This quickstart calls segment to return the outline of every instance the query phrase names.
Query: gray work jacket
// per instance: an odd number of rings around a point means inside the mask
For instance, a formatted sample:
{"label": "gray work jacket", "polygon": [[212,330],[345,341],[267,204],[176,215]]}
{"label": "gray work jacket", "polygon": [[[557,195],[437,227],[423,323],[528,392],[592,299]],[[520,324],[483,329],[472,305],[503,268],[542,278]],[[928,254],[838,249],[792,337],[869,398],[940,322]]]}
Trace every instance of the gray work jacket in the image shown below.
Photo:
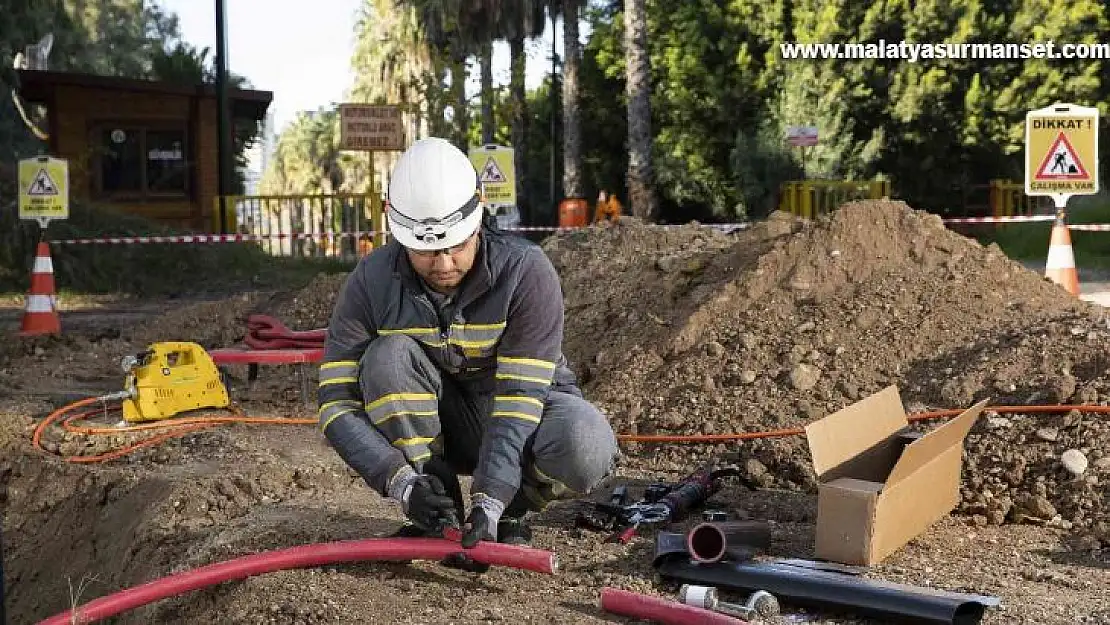
{"label": "gray work jacket", "polygon": [[402,246],[394,241],[374,251],[358,263],[339,293],[329,325],[320,372],[319,413],[321,429],[337,452],[373,488],[385,496],[391,476],[408,460],[373,428],[367,417],[367,406],[380,398],[363,398],[357,381],[360,359],[371,341],[380,336],[399,333],[414,337],[441,371],[461,382],[491,387],[494,396],[474,474],[472,494],[483,493],[508,505],[520,486],[524,445],[540,422],[550,386],[577,383],[562,351],[564,324],[563,296],[558,275],[542,249],[530,241],[483,227],[475,261],[452,302],[447,324],[441,324],[435,307],[424,292]]}

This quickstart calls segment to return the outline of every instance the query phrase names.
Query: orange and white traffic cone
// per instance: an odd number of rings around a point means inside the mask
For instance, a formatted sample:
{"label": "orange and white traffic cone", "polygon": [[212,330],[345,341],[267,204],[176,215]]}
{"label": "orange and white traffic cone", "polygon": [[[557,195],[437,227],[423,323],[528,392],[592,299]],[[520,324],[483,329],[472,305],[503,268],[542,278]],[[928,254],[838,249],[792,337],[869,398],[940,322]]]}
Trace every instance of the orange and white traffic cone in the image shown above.
{"label": "orange and white traffic cone", "polygon": [[1060,285],[1072,295],[1078,297],[1080,293],[1079,280],[1069,231],[1062,213],[1057,216],[1052,230],[1049,249],[1046,264],[1045,277]]}
{"label": "orange and white traffic cone", "polygon": [[20,334],[22,336],[56,334],[61,333],[60,318],[56,308],[55,283],[49,245],[41,240],[38,244],[31,277],[31,286],[27,296]]}

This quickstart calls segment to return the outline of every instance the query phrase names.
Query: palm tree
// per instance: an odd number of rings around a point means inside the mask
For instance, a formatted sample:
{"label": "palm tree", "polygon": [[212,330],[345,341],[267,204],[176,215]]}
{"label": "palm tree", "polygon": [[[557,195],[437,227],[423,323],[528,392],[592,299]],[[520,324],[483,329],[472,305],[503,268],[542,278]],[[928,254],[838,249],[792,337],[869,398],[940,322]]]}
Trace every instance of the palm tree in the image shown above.
{"label": "palm tree", "polygon": [[651,75],[647,44],[647,20],[645,0],[624,0],[624,17],[625,21],[624,44],[626,63],[626,87],[629,159],[627,174],[627,183],[632,214],[647,221],[654,220],[657,214],[656,200],[653,189],[651,110]]}
{"label": "palm tree", "polygon": [[479,39],[472,35],[465,23],[472,12],[473,0],[396,0],[401,4],[410,5],[416,12],[417,20],[438,59],[448,67],[451,76],[449,89],[453,115],[454,141],[459,148],[466,152],[468,145],[469,116],[465,90],[467,58]]}
{"label": "palm tree", "polygon": [[583,197],[581,166],[582,162],[581,149],[579,95],[579,69],[581,54],[581,46],[579,40],[579,12],[582,0],[561,0],[564,28],[564,52],[562,82],[563,134],[563,197]]}
{"label": "palm tree", "polygon": [[[439,133],[443,127],[443,106],[439,89],[425,89],[436,68],[431,48],[425,37],[413,7],[398,4],[393,0],[365,0],[355,29],[357,42],[350,62],[355,75],[350,98],[358,102],[398,105],[402,111],[406,136],[409,141],[419,138],[424,128]],[[364,186],[361,174],[374,174],[369,168],[382,172],[390,171],[395,154],[375,153],[372,158],[350,155],[347,160],[357,169],[364,168],[365,172],[349,171],[356,186]],[[376,181],[385,179],[375,175]]]}
{"label": "palm tree", "polygon": [[510,142],[515,152],[514,173],[517,201],[523,219],[527,222],[530,206],[526,196],[524,182],[528,173],[525,167],[527,151],[527,106],[525,80],[526,58],[524,46],[525,40],[541,36],[545,28],[545,10],[550,0],[515,0],[503,4],[498,32],[509,43],[510,55]]}

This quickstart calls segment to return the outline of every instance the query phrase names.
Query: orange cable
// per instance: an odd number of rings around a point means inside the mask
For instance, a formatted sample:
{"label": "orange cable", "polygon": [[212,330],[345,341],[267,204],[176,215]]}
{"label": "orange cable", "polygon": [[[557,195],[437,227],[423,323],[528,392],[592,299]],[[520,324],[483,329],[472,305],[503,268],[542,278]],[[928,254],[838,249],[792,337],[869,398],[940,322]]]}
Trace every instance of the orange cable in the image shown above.
{"label": "orange cable", "polygon": [[[104,400],[91,396],[66,405],[52,412],[37,425],[32,436],[32,446],[47,454],[42,445],[42,435],[50,425],[62,418],[61,425],[68,432],[86,435],[113,434],[160,429],[171,429],[166,433],[155,435],[112,451],[94,455],[61,456],[68,463],[90,463],[112,460],[146,447],[190,433],[229,423],[297,425],[315,425],[317,419],[272,417],[246,417],[237,406],[230,408],[237,416],[198,416],[179,418],[122,427],[100,427],[80,426],[75,424],[96,414],[118,411],[122,408],[118,404],[71,414],[69,412]],[[803,427],[775,430],[722,434],[690,435],[645,435],[619,434],[617,440],[623,442],[668,443],[716,443],[804,435]],[[1075,411],[1103,414],[1110,413],[1110,406],[1098,405],[1063,405],[1050,405],[986,406],[985,411],[999,413],[1061,413]],[[945,409],[914,414],[907,417],[910,422],[952,417],[963,413],[958,409]]]}

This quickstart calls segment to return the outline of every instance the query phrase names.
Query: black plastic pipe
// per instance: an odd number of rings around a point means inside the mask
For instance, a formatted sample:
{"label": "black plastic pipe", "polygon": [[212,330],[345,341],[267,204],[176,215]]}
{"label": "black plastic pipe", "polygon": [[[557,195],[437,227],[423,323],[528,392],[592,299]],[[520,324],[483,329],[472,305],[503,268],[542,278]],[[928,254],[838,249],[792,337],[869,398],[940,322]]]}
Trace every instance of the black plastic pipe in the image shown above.
{"label": "black plastic pipe", "polygon": [[657,567],[660,576],[680,582],[743,591],[766,590],[787,603],[816,608],[840,610],[881,619],[885,622],[905,622],[956,625],[975,625],[981,621],[986,608],[998,604],[998,598],[949,592],[870,579],[864,577],[770,562],[737,562],[693,563],[686,557],[663,557]]}
{"label": "black plastic pipe", "polygon": [[692,559],[699,562],[718,562],[726,559],[739,561],[749,559],[758,552],[767,550],[770,545],[770,527],[766,522],[750,521],[703,522],[693,527],[687,535],[686,548]]}

